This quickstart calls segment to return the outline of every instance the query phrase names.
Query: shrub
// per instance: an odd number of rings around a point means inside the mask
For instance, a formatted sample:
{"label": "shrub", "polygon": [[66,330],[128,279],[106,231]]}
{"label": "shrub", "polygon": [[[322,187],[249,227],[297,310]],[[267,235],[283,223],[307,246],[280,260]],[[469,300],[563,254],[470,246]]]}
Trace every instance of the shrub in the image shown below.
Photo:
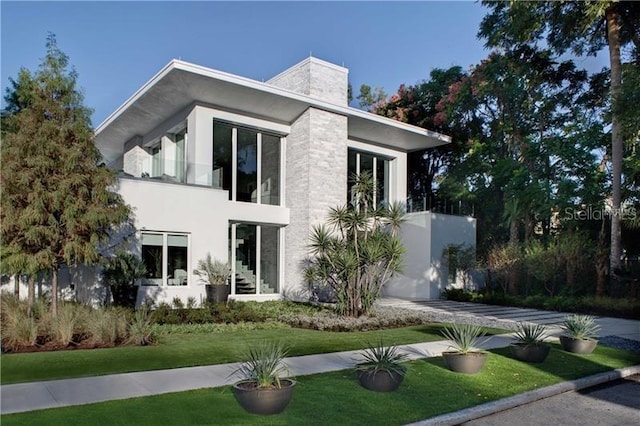
{"label": "shrub", "polygon": [[114,257],[109,259],[103,267],[102,275],[105,285],[109,286],[113,297],[114,304],[131,308],[135,307],[137,288],[135,285],[136,280],[145,276],[146,272],[146,267],[142,259],[130,253],[124,252],[118,252]]}
{"label": "shrub", "polygon": [[473,293],[470,292],[464,289],[452,288],[448,288],[442,291],[442,297],[448,300],[464,302],[470,302],[473,298]]}
{"label": "shrub", "polygon": [[376,209],[372,204],[372,196],[374,192],[373,176],[367,171],[353,177],[352,195],[355,200],[353,204],[330,209],[327,225],[315,226],[312,232],[310,248],[311,256],[305,269],[305,274],[308,282],[331,286],[337,300],[337,310],[341,315],[357,317],[369,313],[378,297],[384,284],[401,270],[404,249],[398,234],[399,225],[404,221],[404,206],[396,203]]}

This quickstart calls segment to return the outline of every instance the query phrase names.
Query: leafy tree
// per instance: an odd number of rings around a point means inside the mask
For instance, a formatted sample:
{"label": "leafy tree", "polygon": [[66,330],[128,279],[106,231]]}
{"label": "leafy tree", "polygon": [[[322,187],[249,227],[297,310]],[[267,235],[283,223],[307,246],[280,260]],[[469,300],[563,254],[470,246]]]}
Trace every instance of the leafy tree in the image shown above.
{"label": "leafy tree", "polygon": [[372,209],[373,180],[370,173],[364,172],[354,178],[355,205],[331,208],[326,225],[316,226],[313,230],[310,247],[311,256],[305,271],[307,279],[311,282],[319,282],[332,288],[337,299],[337,308],[339,313],[346,316],[357,317],[370,312],[379,296],[383,285],[396,273],[400,271],[404,249],[398,235],[399,227],[404,219],[404,206],[397,203],[377,209]]}
{"label": "leafy tree", "polygon": [[438,181],[444,172],[455,163],[462,154],[471,135],[476,129],[478,121],[465,120],[463,116],[456,116],[454,120],[449,120],[443,117],[438,107],[444,97],[455,87],[459,86],[467,77],[460,67],[456,66],[447,69],[435,69],[431,71],[429,79],[412,86],[401,85],[397,92],[390,97],[388,101],[381,104],[374,108],[375,113],[410,124],[451,136],[452,143],[414,152],[408,153],[408,195],[413,199],[419,199],[423,197],[435,198]]}
{"label": "leafy tree", "polygon": [[620,215],[616,213],[621,211],[622,191],[622,177],[624,149],[623,119],[618,103],[623,102],[623,65],[621,52],[628,47],[631,52],[629,56],[637,61],[640,51],[640,2],[607,1],[519,2],[503,2],[483,1],[484,5],[490,8],[490,13],[482,20],[479,35],[487,40],[487,45],[491,47],[499,47],[509,50],[521,45],[535,45],[543,40],[559,55],[571,50],[578,55],[593,55],[606,46],[609,52],[610,70],[610,98],[612,106],[611,120],[611,150],[612,178],[611,195],[614,212],[611,218],[610,266],[614,276],[620,265],[622,251]]}
{"label": "leafy tree", "polygon": [[1,147],[1,182],[3,190],[0,196],[1,213],[0,244],[9,249],[10,257],[2,259],[14,265],[13,273],[20,270],[32,276],[41,271],[49,271],[52,279],[52,315],[57,314],[58,272],[61,265],[94,264],[99,261],[99,246],[109,239],[111,229],[126,220],[130,211],[119,195],[112,191],[115,180],[115,173],[106,168],[94,143],[90,120],[90,111],[83,103],[83,93],[76,87],[77,73],[69,67],[68,57],[58,48],[54,34],[47,37],[46,55],[35,73],[23,69],[6,95],[7,107],[2,114],[2,125],[5,130]]}
{"label": "leafy tree", "polygon": [[360,88],[360,92],[356,99],[358,99],[360,109],[369,111],[373,111],[378,104],[385,102],[387,96],[383,88],[379,87],[372,88],[366,84],[362,84]]}

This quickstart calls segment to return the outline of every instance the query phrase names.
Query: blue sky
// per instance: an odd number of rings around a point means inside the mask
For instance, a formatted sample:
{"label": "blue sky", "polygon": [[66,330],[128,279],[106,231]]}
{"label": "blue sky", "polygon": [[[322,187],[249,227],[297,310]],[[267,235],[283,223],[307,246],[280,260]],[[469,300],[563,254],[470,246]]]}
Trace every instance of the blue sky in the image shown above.
{"label": "blue sky", "polygon": [[261,81],[266,80],[311,54],[317,57],[349,68],[355,95],[362,83],[383,87],[388,94],[395,92],[401,83],[413,84],[427,78],[431,69],[459,65],[466,68],[480,61],[488,52],[475,34],[486,9],[477,3],[468,1],[446,2],[217,2],[13,2],[2,1],[0,5],[1,19],[1,82],[3,95],[10,77],[15,77],[20,67],[36,68],[45,52],[45,40],[48,30],[56,34],[59,46],[69,57],[79,74],[79,85],[85,90],[85,103],[95,110],[92,123],[96,126],[172,59],[176,58]]}

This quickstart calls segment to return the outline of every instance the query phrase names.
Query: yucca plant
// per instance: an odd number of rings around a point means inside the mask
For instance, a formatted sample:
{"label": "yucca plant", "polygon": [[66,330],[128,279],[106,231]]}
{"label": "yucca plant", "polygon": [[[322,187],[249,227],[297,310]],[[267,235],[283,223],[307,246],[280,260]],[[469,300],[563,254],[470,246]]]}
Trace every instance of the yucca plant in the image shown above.
{"label": "yucca plant", "polygon": [[406,374],[406,367],[400,363],[407,360],[407,354],[399,353],[397,346],[385,346],[382,341],[375,345],[367,342],[367,347],[361,354],[364,360],[356,366],[356,371],[372,374],[382,371],[386,372],[390,374],[395,373],[402,375]]}
{"label": "yucca plant", "polygon": [[246,356],[247,360],[240,365],[232,374],[238,375],[245,382],[251,383],[257,388],[267,389],[270,388],[281,389],[281,377],[288,375],[289,371],[283,360],[286,356],[288,351],[283,344],[274,342],[262,342],[248,349]]}
{"label": "yucca plant", "polygon": [[542,344],[547,337],[548,337],[546,327],[540,324],[527,323],[523,322],[518,322],[516,332],[514,335],[517,344],[522,345],[537,345]]}
{"label": "yucca plant", "polygon": [[471,352],[479,352],[478,346],[482,343],[482,337],[486,334],[480,326],[468,324],[452,324],[445,327],[442,332],[443,336],[452,342],[451,348],[460,354],[467,354]]}
{"label": "yucca plant", "polygon": [[600,330],[600,326],[595,322],[595,318],[593,316],[585,315],[570,315],[565,318],[561,327],[564,331],[564,335],[571,338],[581,340],[597,340],[598,334]]}
{"label": "yucca plant", "polygon": [[229,264],[212,258],[211,254],[207,253],[206,257],[198,261],[197,268],[192,272],[197,276],[206,284],[211,285],[225,285],[230,277],[231,275],[231,269]]}

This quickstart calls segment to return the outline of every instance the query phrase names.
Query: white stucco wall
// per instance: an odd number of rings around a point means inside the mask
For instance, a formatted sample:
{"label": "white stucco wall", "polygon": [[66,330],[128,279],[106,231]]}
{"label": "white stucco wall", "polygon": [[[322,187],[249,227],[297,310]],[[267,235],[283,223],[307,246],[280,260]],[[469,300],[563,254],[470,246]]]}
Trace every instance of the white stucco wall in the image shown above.
{"label": "white stucco wall", "polygon": [[211,253],[212,257],[224,260],[228,258],[228,230],[230,221],[237,221],[285,226],[289,224],[289,210],[285,207],[229,202],[227,191],[210,188],[167,183],[141,179],[120,179],[119,192],[127,203],[134,208],[136,228],[140,231],[155,231],[185,233],[189,235],[188,272],[188,285],[159,287],[145,286],[141,287],[138,297],[138,304],[148,298],[155,300],[171,302],[174,297],[179,297],[184,301],[191,296],[200,301],[204,299],[205,291],[203,286],[193,274],[198,260]]}
{"label": "white stucco wall", "polygon": [[442,256],[444,248],[451,244],[461,244],[476,245],[476,220],[470,217],[456,216],[426,212],[407,213],[407,221],[402,225],[400,233],[406,252],[404,259],[403,273],[393,278],[383,289],[383,294],[388,296],[414,300],[438,299],[442,290],[447,287],[448,267]]}

